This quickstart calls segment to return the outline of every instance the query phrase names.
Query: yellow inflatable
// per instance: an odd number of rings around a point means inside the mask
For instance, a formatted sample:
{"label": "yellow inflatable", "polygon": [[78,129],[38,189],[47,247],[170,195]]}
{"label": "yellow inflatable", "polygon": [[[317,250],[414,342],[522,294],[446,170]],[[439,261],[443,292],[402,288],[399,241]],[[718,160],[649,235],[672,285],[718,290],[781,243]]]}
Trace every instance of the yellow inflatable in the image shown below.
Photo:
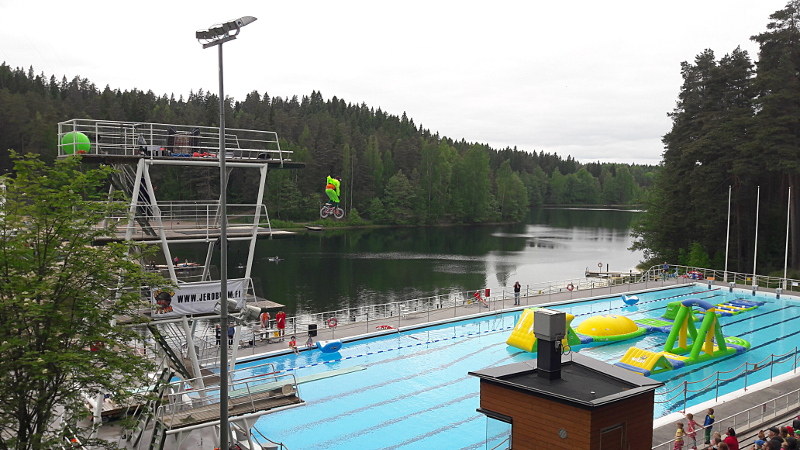
{"label": "yellow inflatable", "polygon": [[[537,352],[537,340],[534,334],[534,311],[542,308],[530,308],[522,311],[522,314],[518,320],[507,341],[507,345],[529,352]],[[573,345],[578,345],[582,343],[570,326],[571,322],[576,316],[566,313],[566,330],[565,337],[562,341],[562,345],[567,348]]]}

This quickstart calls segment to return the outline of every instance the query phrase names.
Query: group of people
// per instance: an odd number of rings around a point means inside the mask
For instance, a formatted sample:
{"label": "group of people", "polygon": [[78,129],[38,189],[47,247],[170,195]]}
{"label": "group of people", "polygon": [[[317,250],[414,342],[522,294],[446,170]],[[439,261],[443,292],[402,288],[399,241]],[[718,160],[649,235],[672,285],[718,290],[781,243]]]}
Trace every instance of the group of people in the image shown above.
{"label": "group of people", "polygon": [[793,422],[792,426],[771,427],[766,430],[760,430],[758,434],[758,438],[752,447],[753,450],[796,450],[800,447],[798,443],[800,439],[800,415]]}
{"label": "group of people", "polygon": [[[697,433],[701,428],[704,429],[704,434],[706,447],[700,447],[704,449],[719,448],[710,446],[712,438],[711,435],[712,426],[715,420],[714,412],[713,408],[709,408],[702,426],[695,420],[692,413],[687,413],[686,418],[687,424],[680,421],[676,423],[677,427],[674,448],[676,450],[682,450],[687,440],[689,442],[689,449],[697,450]],[[730,450],[739,450],[738,445]]]}
{"label": "group of people", "polygon": [[[735,431],[732,427],[727,428],[724,436],[719,432],[712,433],[712,426],[715,420],[713,408],[709,408],[702,426],[694,420],[693,414],[686,413],[686,423],[678,421],[674,444],[674,450],[682,450],[688,442],[688,449],[698,450],[697,434],[700,429],[704,429],[705,445],[700,447],[703,450],[742,450]],[[800,439],[800,415],[793,421],[792,426],[772,427],[766,430],[761,430],[758,434],[758,438],[752,446],[752,450],[800,450],[798,446],[798,439]]]}
{"label": "group of people", "polygon": [[[276,327],[278,331],[279,341],[284,341],[285,330],[286,326],[286,313],[281,309],[275,316]],[[260,323],[262,329],[268,329],[270,326],[271,317],[268,311],[260,313]],[[299,354],[299,349],[297,346],[297,341],[296,336],[292,335],[288,343],[289,348],[295,353]],[[309,335],[305,345],[310,348],[314,346],[313,338]]]}
{"label": "group of people", "polygon": [[[477,303],[481,303],[484,307],[489,308],[486,298],[483,297],[482,290],[478,288],[473,295],[474,301]],[[517,281],[513,286],[514,294],[514,305],[520,305],[521,284]],[[486,297],[488,298],[489,293],[489,289],[486,289]]]}
{"label": "group of people", "polygon": [[[288,342],[289,347],[295,354],[299,354],[300,351],[297,345],[297,343],[296,336],[292,335],[290,339],[289,344]],[[308,348],[313,348],[315,344],[314,343],[312,338],[311,335],[309,335],[305,345]]]}
{"label": "group of people", "polygon": [[[277,330],[279,341],[284,341],[285,330],[286,326],[286,313],[282,310],[275,314],[275,326]],[[262,329],[270,329],[271,314],[267,311],[263,311],[259,317],[260,321],[260,325]]]}

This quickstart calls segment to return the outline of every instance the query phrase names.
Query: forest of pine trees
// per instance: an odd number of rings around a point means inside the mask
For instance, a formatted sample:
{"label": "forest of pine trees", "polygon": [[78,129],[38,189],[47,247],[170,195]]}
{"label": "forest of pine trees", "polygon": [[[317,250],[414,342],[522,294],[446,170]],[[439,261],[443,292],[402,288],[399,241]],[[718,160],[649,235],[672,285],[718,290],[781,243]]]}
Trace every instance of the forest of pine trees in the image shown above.
{"label": "forest of pine trees", "polygon": [[[684,62],[681,67],[683,82],[676,109],[670,114],[673,122],[672,130],[663,137],[665,148],[661,170],[646,208],[648,213],[634,234],[639,238],[634,248],[643,249],[649,262],[674,261],[702,267],[724,268],[728,225],[728,208],[730,204],[730,236],[728,270],[750,273],[756,260],[758,273],[778,272],[783,276],[787,239],[787,212],[789,216],[789,241],[788,266],[797,270],[800,259],[797,186],[800,178],[800,13],[800,0],[791,0],[784,9],[771,15],[766,31],[751,38],[760,45],[758,61],[754,65],[747,52],[738,48],[718,59],[711,49],[698,54],[693,63]],[[756,234],[756,220],[758,203],[758,230]],[[755,253],[756,235],[759,250]],[[789,187],[792,191],[789,205]]]}
{"label": "forest of pine trees", "polygon": [[[342,176],[342,205],[351,215],[386,224],[473,223],[522,220],[531,206],[548,204],[591,205],[628,205],[641,203],[654,183],[656,167],[635,165],[596,163],[585,164],[542,151],[524,151],[513,148],[497,150],[484,145],[451,139],[418,126],[404,113],[399,117],[363,104],[357,106],[335,96],[326,101],[320,92],[313,92],[307,97],[279,98],[253,91],[242,100],[226,99],[226,126],[235,128],[277,131],[283,149],[294,151],[293,160],[305,163],[305,169],[271,171],[264,200],[272,218],[300,221],[315,219],[324,196],[325,177],[330,174]],[[184,99],[137,90],[123,91],[106,86],[102,91],[85,78],[61,79],[0,64],[0,148],[35,153],[48,161],[56,158],[58,122],[76,118],[212,126],[218,126],[218,96],[200,89]],[[218,185],[212,173],[187,175],[172,168],[156,180],[161,197],[174,199],[211,198]],[[246,172],[231,179],[230,201],[252,201],[257,191],[257,176]],[[12,165],[7,152],[0,152],[0,173],[8,172]],[[186,179],[194,180],[192,186],[186,186]]]}

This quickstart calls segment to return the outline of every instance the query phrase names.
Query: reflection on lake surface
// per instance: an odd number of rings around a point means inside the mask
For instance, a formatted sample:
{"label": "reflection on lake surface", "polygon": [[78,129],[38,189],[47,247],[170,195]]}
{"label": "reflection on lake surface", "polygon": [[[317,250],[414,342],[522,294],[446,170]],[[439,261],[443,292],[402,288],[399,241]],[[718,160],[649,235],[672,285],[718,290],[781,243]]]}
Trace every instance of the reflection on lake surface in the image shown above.
{"label": "reflection on lake surface", "polygon": [[[559,209],[536,209],[525,224],[458,227],[352,229],[302,233],[290,239],[262,240],[257,243],[253,276],[260,280],[266,298],[287,305],[287,313],[318,312],[367,304],[375,304],[461,290],[508,287],[518,280],[522,285],[582,277],[586,268],[596,269],[599,262],[613,270],[630,270],[642,259],[642,253],[627,251],[631,244],[630,229],[639,212],[615,210]],[[235,267],[246,259],[247,249],[243,244],[233,242],[229,252],[231,277],[237,276],[243,271]],[[267,260],[277,255],[284,260],[277,263]]]}

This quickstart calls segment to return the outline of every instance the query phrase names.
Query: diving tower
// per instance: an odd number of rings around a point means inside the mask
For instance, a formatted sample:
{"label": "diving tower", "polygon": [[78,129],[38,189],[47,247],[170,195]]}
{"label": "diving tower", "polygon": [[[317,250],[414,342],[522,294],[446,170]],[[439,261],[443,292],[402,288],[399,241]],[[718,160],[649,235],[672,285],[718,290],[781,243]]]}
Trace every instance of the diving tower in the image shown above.
{"label": "diving tower", "polygon": [[[186,200],[161,198],[152,176],[155,171],[169,167],[177,167],[188,176],[199,169],[220,167],[219,128],[211,127],[171,124],[73,119],[59,123],[59,159],[80,152],[83,163],[112,165],[115,171],[109,193],[110,200],[116,191],[123,192],[125,201],[114,201],[114,211],[99,226],[115,225],[116,232],[107,241],[131,240],[160,247],[159,261],[140,261],[150,271],[160,273],[192,296],[210,292],[216,277],[211,264],[215,249],[219,247],[222,219],[219,198]],[[268,131],[225,128],[225,163],[229,179],[233,169],[259,171],[259,184],[255,199],[249,204],[227,204],[227,240],[231,242],[242,241],[248,244],[247,262],[243,265],[244,273],[237,286],[242,294],[237,305],[240,310],[245,297],[256,300],[251,277],[256,239],[286,237],[294,233],[271,229],[267,208],[262,202],[269,170],[304,168],[304,164],[291,161],[292,152],[281,149],[277,134]],[[174,246],[203,243],[207,248],[204,262],[191,262],[177,258]],[[171,311],[159,311],[154,305],[153,311],[161,318],[181,317],[183,311],[192,314],[214,314],[214,309],[181,311],[173,303]],[[193,190],[187,181],[185,190]],[[180,298],[181,293],[174,293],[173,297]]]}
{"label": "diving tower", "polygon": [[[72,119],[58,124],[58,158],[80,154],[82,163],[111,165],[115,169],[108,195],[113,211],[97,227],[114,228],[114,232],[98,245],[116,241],[131,241],[159,247],[154,258],[139,260],[146,270],[170,280],[175,287],[145,291],[143,295],[150,306],[141,311],[141,317],[117,318],[118,322],[144,322],[142,333],[149,333],[156,355],[151,355],[164,371],[158,382],[143,379],[143,389],[149,387],[157,401],[138,406],[140,421],[137,442],[146,427],[151,434],[150,449],[165,448],[167,437],[174,434],[177,440],[168,448],[178,448],[188,434],[195,429],[219,426],[219,418],[220,345],[227,345],[229,326],[233,331],[230,359],[223,364],[230,367],[229,378],[230,423],[237,426],[248,440],[250,429],[257,418],[273,410],[301,404],[295,380],[252,379],[245,382],[236,380],[235,371],[238,343],[263,308],[283,306],[259,297],[260,287],[254,284],[252,274],[257,239],[291,237],[293,233],[272,229],[267,209],[263,202],[268,172],[272,170],[304,168],[304,164],[292,160],[292,151],[282,150],[276,132],[225,128],[224,152],[220,152],[220,128],[189,125],[80,119]],[[223,222],[228,242],[239,242],[248,248],[246,261],[242,261],[243,276],[227,280],[228,305],[220,305],[222,280],[211,261],[220,248]],[[224,157],[227,181],[233,172],[244,173],[258,183],[255,197],[248,203],[226,203],[226,221],[222,216],[222,198],[213,198],[219,191],[219,169]],[[191,261],[175,256],[188,253],[187,247],[205,245],[205,260]],[[193,174],[206,181],[202,190],[190,181]],[[231,323],[218,324],[223,306]],[[95,419],[101,418],[102,397],[95,408]],[[158,184],[168,182],[173,189],[158,189]],[[221,324],[221,337],[214,329]],[[175,179],[175,173],[186,180]]]}

